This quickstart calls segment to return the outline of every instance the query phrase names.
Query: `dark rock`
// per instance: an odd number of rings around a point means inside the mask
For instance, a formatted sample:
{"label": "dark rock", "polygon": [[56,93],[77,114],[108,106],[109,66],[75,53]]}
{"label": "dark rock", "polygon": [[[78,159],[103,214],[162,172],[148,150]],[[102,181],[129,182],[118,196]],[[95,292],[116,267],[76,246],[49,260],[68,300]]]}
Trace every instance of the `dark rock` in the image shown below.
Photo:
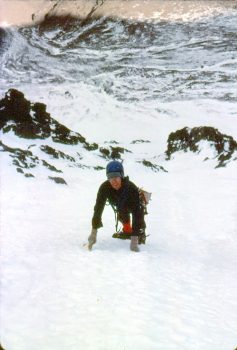
{"label": "dark rock", "polygon": [[39,159],[37,156],[33,156],[32,152],[27,150],[23,150],[16,148],[16,149],[8,147],[6,147],[6,150],[10,153],[10,157],[14,158],[13,159],[12,163],[19,168],[28,169],[36,167],[39,163]]}
{"label": "dark rock", "polygon": [[110,149],[101,147],[100,146],[99,150],[102,154],[102,157],[109,159],[121,159],[121,154],[125,154],[123,153],[127,152],[131,153],[132,152],[124,148],[120,147],[116,147],[110,146]]}
{"label": "dark rock", "polygon": [[6,93],[5,98],[0,101],[0,130],[4,125],[4,123],[10,120],[13,120],[17,122],[22,122],[26,120],[30,122],[31,121],[30,112],[30,102],[24,99],[24,94],[15,89],[11,89]]}
{"label": "dark rock", "polygon": [[28,146],[28,150],[34,147],[36,147],[36,144],[33,144]]}
{"label": "dark rock", "polygon": [[51,135],[54,142],[70,145],[76,145],[79,143],[85,143],[85,138],[80,135],[80,134],[72,132],[72,131],[63,125],[60,124],[56,121],[52,119],[52,130]]}
{"label": "dark rock", "polygon": [[110,140],[112,141],[106,141],[103,143],[110,144],[118,144],[120,143],[115,140]]}
{"label": "dark rock", "polygon": [[46,112],[46,105],[42,103],[36,103],[32,104],[30,101],[26,100],[23,93],[15,89],[10,89],[2,100],[0,100],[0,128],[5,133],[12,131],[19,137],[31,139],[44,139],[50,137],[50,135],[55,142],[71,145],[76,145],[80,143],[91,149],[97,149],[99,145],[93,144],[91,145],[87,143],[84,137],[78,133],[73,132],[63,125],[62,125],[50,116],[50,114]]}
{"label": "dark rock", "polygon": [[140,139],[138,140],[134,140],[130,143],[133,144],[147,143],[148,143],[152,142],[148,140],[144,140]]}
{"label": "dark rock", "polygon": [[73,98],[72,94],[68,91],[66,91],[65,94],[66,98],[68,98],[73,99]]}
{"label": "dark rock", "polygon": [[110,157],[113,159],[121,159],[121,154],[125,154],[123,153],[127,152],[131,153],[132,152],[124,148],[120,147],[115,147],[111,146],[110,149],[111,147],[111,153]]}
{"label": "dark rock", "polygon": [[50,29],[54,29],[57,27],[61,27],[61,28],[66,31],[64,32],[72,30],[73,26],[77,25],[79,20],[70,15],[60,16],[56,16],[52,14],[52,11],[56,5],[55,3],[54,5],[45,16],[43,21],[39,23],[38,28],[39,28],[39,32],[40,34],[45,31],[52,30]]}
{"label": "dark rock", "polygon": [[66,154],[63,152],[56,150],[53,148],[47,145],[42,145],[40,148],[41,150],[47,154],[52,156],[53,158],[57,159],[61,158],[62,159],[66,159],[72,162],[75,162],[75,158]]}
{"label": "dark rock", "polygon": [[47,138],[50,134],[50,125],[49,127],[50,118],[49,114],[45,112],[46,105],[40,104],[31,105],[31,103],[24,98],[24,94],[14,89],[10,89],[5,96],[5,98],[0,101],[0,127],[5,133],[11,130],[15,132],[18,136],[26,138]]}
{"label": "dark rock", "polygon": [[99,147],[97,143],[94,143],[90,144],[86,142],[85,141],[84,147],[86,150],[91,151],[97,150]]}
{"label": "dark rock", "polygon": [[32,111],[34,112],[33,116],[35,124],[36,125],[38,126],[38,134],[40,134],[41,133],[43,138],[49,137],[51,133],[51,119],[50,114],[46,112],[46,105],[42,103],[36,103],[32,105]]}
{"label": "dark rock", "polygon": [[66,181],[62,178],[58,177],[49,177],[51,176],[47,177],[52,180],[56,183],[59,184],[63,184],[67,185]]}
{"label": "dark rock", "polygon": [[30,178],[34,178],[34,175],[30,174],[31,173],[27,173],[26,172],[25,177]]}
{"label": "dark rock", "polygon": [[44,138],[49,137],[50,133],[50,125],[49,127],[50,118],[49,114],[45,112],[45,105],[41,104],[37,104],[33,105],[28,101],[24,98],[24,94],[14,89],[10,89],[6,94],[4,99],[0,100],[0,127],[5,133],[11,130],[15,132],[15,134],[21,137],[28,138]]}
{"label": "dark rock", "polygon": [[92,167],[84,164],[79,163],[75,163],[75,164],[71,166],[72,168],[72,166],[75,167],[82,169],[89,169]]}
{"label": "dark rock", "polygon": [[217,153],[217,157],[218,163],[217,167],[225,166],[226,164],[231,158],[234,152],[237,151],[237,142],[230,136],[221,133],[216,129],[212,127],[196,127],[191,129],[187,128],[187,127],[172,133],[168,137],[166,154],[168,159],[170,159],[172,154],[179,151],[183,151],[185,152],[189,151],[199,153],[201,149],[200,148],[200,142],[205,140],[210,142],[210,146],[214,148]]}
{"label": "dark rock", "polygon": [[101,151],[102,157],[107,158],[110,156],[110,150],[102,147],[99,148],[100,153]]}
{"label": "dark rock", "polygon": [[152,162],[145,160],[141,161],[138,161],[138,163],[140,163],[147,167],[151,168],[152,171],[157,172],[161,172],[159,171],[165,172],[169,172],[166,169],[161,166],[154,164]]}
{"label": "dark rock", "polygon": [[59,170],[55,167],[51,165],[44,160],[42,160],[43,167],[44,165],[48,170],[59,173],[64,173],[60,170]]}
{"label": "dark rock", "polygon": [[104,167],[100,166],[96,166],[94,167],[93,168],[93,169],[98,171],[106,169]]}
{"label": "dark rock", "polygon": [[[17,172],[22,173],[24,173],[22,169],[30,169],[35,167],[41,164],[51,171],[61,173],[63,172],[52,165],[51,165],[44,160],[39,159],[38,157],[33,155],[31,151],[27,150],[23,150],[18,148],[12,148],[8,146],[7,146],[0,141],[0,146],[4,152],[8,152],[10,157],[13,158],[12,164],[13,163],[17,168],[16,167]],[[31,178],[33,175],[30,174]]]}
{"label": "dark rock", "polygon": [[112,150],[111,151],[110,157],[113,159],[121,159],[121,153],[124,153],[124,150],[122,148],[118,147],[114,148],[116,147],[111,147]]}
{"label": "dark rock", "polygon": [[23,172],[22,168],[16,168],[16,171],[19,173],[23,173],[24,175],[24,170]]}

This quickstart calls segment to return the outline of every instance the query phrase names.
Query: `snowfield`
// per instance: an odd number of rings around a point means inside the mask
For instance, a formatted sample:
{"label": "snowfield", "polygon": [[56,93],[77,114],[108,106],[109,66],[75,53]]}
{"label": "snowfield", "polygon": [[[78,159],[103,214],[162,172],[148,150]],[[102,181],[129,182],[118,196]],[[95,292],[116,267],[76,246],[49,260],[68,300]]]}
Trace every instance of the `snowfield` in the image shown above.
{"label": "snowfield", "polygon": [[167,162],[169,173],[152,173],[150,169],[137,172],[135,168],[125,162],[125,167],[132,181],[153,192],[147,219],[147,244],[140,246],[141,250],[138,254],[130,251],[128,241],[113,239],[114,226],[112,209],[106,208],[103,217],[104,227],[99,230],[98,242],[90,253],[84,246],[90,231],[90,222],[97,189],[104,178],[104,173],[87,170],[70,169],[72,181],[69,186],[53,184],[49,180],[24,178],[10,167],[4,153],[1,160],[1,283],[1,321],[2,343],[6,349],[38,350],[69,349],[124,350],[137,349],[212,350],[233,349],[236,345],[237,304],[236,300],[237,280],[236,230],[237,224],[237,199],[236,162],[223,169],[213,169],[200,161],[196,155],[184,154],[177,155],[173,161]]}

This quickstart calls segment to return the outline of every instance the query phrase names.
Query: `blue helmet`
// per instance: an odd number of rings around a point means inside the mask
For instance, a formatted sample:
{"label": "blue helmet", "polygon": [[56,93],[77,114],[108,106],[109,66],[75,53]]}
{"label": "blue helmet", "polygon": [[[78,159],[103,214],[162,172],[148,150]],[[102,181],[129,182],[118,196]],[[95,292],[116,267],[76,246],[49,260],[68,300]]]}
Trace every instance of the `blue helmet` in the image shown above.
{"label": "blue helmet", "polygon": [[124,170],[123,166],[121,162],[117,161],[114,160],[114,161],[109,162],[106,167],[106,174],[108,179],[115,177],[119,177],[123,178],[124,176]]}

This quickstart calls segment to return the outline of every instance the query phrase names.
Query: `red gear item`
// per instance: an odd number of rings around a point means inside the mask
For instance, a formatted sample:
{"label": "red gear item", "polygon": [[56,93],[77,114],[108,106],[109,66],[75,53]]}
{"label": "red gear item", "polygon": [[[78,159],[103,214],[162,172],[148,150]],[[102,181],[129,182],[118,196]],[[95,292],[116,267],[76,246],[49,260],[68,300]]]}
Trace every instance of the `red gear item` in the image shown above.
{"label": "red gear item", "polygon": [[128,233],[128,234],[132,233],[132,228],[130,222],[126,222],[128,223],[123,223],[123,231],[124,233]]}

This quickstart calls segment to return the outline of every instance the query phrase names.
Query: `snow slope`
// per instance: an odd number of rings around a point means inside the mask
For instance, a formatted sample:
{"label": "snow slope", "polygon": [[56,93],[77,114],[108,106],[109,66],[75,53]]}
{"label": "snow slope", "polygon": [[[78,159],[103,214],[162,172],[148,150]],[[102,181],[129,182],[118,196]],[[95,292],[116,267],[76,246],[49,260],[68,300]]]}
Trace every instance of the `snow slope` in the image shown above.
{"label": "snow slope", "polygon": [[[147,218],[147,232],[151,234],[140,253],[130,253],[128,242],[112,239],[111,235],[114,231],[112,209],[106,208],[103,218],[104,226],[99,232],[98,242],[91,253],[83,247],[90,231],[90,221],[97,188],[104,179],[103,172],[70,169],[74,181],[68,186],[57,185],[45,180],[27,179],[12,171],[12,167],[7,165],[8,159],[3,153],[1,160],[1,256],[2,261],[1,314],[2,343],[6,349],[34,350],[43,349],[140,349],[183,349],[234,349],[236,342],[237,307],[236,300],[237,279],[236,234],[237,221],[236,216],[237,202],[236,161],[222,169],[213,169],[190,154],[179,155],[169,163],[169,173],[152,173],[149,169],[138,172],[128,164],[130,178],[154,193]],[[188,160],[192,166],[188,167]]]}

